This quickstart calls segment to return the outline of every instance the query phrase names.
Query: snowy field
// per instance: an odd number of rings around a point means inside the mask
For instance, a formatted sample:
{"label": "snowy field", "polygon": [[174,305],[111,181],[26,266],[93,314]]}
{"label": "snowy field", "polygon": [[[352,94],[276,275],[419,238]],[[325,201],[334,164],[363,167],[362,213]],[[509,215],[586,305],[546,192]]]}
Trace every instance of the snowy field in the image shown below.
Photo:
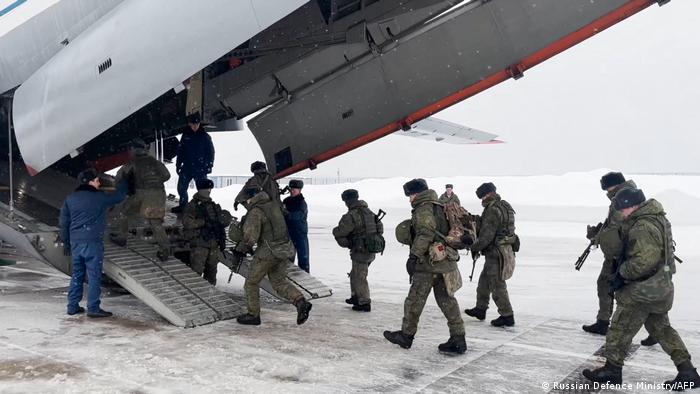
{"label": "snowy field", "polygon": [[[310,210],[311,273],[335,290],[332,298],[316,300],[308,323],[296,326],[294,307],[264,296],[261,327],[245,327],[230,320],[188,330],[171,326],[133,296],[107,290],[102,306],[116,313],[116,318],[97,321],[64,315],[67,277],[49,268],[23,264],[0,268],[0,393],[53,392],[186,393],[197,392],[404,392],[543,393],[555,388],[554,383],[581,383],[580,370],[602,363],[599,354],[605,338],[582,332],[581,324],[594,322],[597,306],[595,283],[603,256],[595,250],[579,273],[572,266],[587,244],[585,226],[603,220],[608,202],[598,183],[603,171],[555,176],[519,177],[465,177],[429,179],[430,186],[441,193],[445,183],[452,183],[464,206],[472,212],[482,211],[473,191],[480,183],[491,180],[516,210],[516,229],[523,242],[515,273],[508,285],[517,325],[513,328],[492,328],[487,321],[498,316],[492,306],[484,323],[464,316],[469,350],[462,356],[442,356],[436,346],[448,338],[446,323],[432,297],[427,303],[413,347],[407,351],[382,339],[382,331],[400,329],[404,299],[409,286],[404,266],[408,251],[392,237],[395,224],[410,216],[410,206],[400,187],[407,179],[368,180],[349,185],[309,186],[303,190]],[[696,358],[700,353],[700,317],[697,310],[700,252],[700,176],[633,176],[648,197],[658,198],[667,209],[678,245],[677,253],[684,261],[674,278],[677,299],[669,317]],[[345,210],[339,194],[348,187],[357,188],[373,210],[384,209],[387,249],[370,267],[372,313],[354,313],[344,301],[349,295],[349,259],[347,251],[336,246],[330,231]],[[638,381],[650,385],[675,376],[675,367],[659,346],[644,348],[634,345],[631,350],[622,378],[631,385],[620,392],[655,392],[652,386],[637,386]],[[459,263],[465,285],[457,294],[461,309],[474,306],[476,283],[467,281],[472,261],[466,257]],[[219,286],[239,299],[242,294],[242,277],[227,285],[228,271],[220,265]],[[229,210],[239,186],[214,191],[213,198]],[[643,329],[635,340],[636,345],[646,334]],[[475,278],[482,268],[478,263]]]}

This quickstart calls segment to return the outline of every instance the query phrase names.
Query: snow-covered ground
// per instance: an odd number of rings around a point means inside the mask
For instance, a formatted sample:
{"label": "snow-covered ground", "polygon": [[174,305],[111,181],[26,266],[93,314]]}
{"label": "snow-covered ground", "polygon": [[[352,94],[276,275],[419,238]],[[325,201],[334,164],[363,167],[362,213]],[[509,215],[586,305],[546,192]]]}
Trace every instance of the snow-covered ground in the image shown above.
{"label": "snow-covered ground", "polygon": [[[230,320],[188,330],[171,326],[133,296],[108,290],[102,305],[118,317],[99,321],[65,315],[65,290],[69,280],[50,269],[25,264],[0,268],[0,393],[49,392],[365,392],[548,392],[556,382],[580,383],[580,369],[599,363],[604,338],[584,333],[579,327],[594,320],[597,307],[595,283],[602,258],[595,250],[579,273],[572,265],[587,244],[584,226],[603,220],[608,202],[598,183],[602,171],[557,176],[517,177],[459,177],[427,180],[440,193],[445,183],[453,183],[465,208],[478,213],[481,209],[473,191],[482,182],[492,180],[517,212],[517,231],[523,240],[515,274],[508,284],[517,326],[501,330],[464,316],[469,350],[465,356],[451,357],[438,353],[436,346],[448,338],[446,323],[433,299],[427,303],[412,350],[404,350],[383,340],[382,331],[400,329],[404,298],[409,286],[404,265],[408,250],[393,239],[394,224],[410,216],[410,206],[400,187],[407,179],[368,180],[349,185],[309,186],[303,190],[310,208],[311,273],[334,289],[334,297],[316,300],[308,323],[297,327],[293,307],[265,296],[261,327],[243,327]],[[669,317],[695,356],[700,355],[700,317],[694,302],[698,295],[695,286],[700,279],[700,215],[700,176],[633,176],[649,197],[659,198],[668,211],[678,245],[677,254],[685,260],[675,277],[676,301]],[[347,274],[350,268],[347,252],[336,245],[330,231],[345,210],[339,194],[349,187],[358,189],[371,208],[388,211],[385,220],[387,251],[371,265],[369,278],[373,303],[371,313],[354,313],[343,301],[350,295]],[[675,368],[659,346],[645,348],[633,347],[623,374],[626,383],[633,384],[621,392],[655,392],[648,387],[635,386],[637,382],[658,383],[675,375]],[[476,283],[467,281],[472,262],[466,256],[460,264],[465,285],[457,294],[462,309],[474,305]],[[227,285],[228,272],[220,265],[219,286],[234,297],[242,296],[242,277]],[[214,191],[213,197],[229,210],[239,186]],[[495,308],[490,309],[488,319],[496,318]],[[646,334],[642,329],[635,342]]]}

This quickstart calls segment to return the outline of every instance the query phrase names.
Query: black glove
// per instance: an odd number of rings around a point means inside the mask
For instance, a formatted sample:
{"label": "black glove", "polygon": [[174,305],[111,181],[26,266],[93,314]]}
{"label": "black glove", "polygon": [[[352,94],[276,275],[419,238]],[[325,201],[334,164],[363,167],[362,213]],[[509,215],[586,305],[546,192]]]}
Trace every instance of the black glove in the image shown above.
{"label": "black glove", "polygon": [[623,288],[626,284],[626,283],[623,277],[619,273],[616,273],[611,283],[608,292],[609,296],[613,296],[616,291],[618,291]]}
{"label": "black glove", "polygon": [[587,228],[587,236],[586,234],[587,239],[592,240],[597,236],[599,228],[598,226],[594,226],[588,225]]}
{"label": "black glove", "polygon": [[63,248],[63,255],[66,256],[71,256],[71,245],[67,243],[64,243]]}
{"label": "black glove", "polygon": [[466,247],[470,247],[474,243],[474,239],[469,232],[465,232],[461,237],[460,240]]}
{"label": "black glove", "polygon": [[406,265],[406,270],[409,276],[413,276],[415,272],[417,263],[418,261],[418,257],[412,254],[411,254],[407,260]]}

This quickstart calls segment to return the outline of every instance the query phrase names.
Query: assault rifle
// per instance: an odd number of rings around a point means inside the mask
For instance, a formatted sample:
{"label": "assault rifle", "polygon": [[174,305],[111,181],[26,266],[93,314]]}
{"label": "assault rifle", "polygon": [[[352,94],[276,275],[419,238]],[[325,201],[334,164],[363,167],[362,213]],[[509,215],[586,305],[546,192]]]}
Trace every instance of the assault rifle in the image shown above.
{"label": "assault rifle", "polygon": [[469,277],[470,282],[471,282],[473,277],[476,263],[480,256],[479,253],[475,253],[477,254],[472,254],[472,258],[473,262],[471,273]]}
{"label": "assault rifle", "polygon": [[[590,254],[591,248],[595,246],[595,236],[600,232],[604,225],[602,222],[597,224],[594,229],[595,234],[590,241],[590,243],[579,257],[575,263],[575,268],[578,272]],[[607,224],[607,219],[606,222]]]}

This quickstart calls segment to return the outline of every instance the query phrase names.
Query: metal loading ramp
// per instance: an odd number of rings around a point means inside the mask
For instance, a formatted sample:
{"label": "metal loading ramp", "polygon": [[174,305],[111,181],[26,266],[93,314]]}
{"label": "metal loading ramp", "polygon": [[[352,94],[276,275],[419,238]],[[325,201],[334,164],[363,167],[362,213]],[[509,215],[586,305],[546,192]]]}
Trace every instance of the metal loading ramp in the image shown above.
{"label": "metal loading ramp", "polygon": [[104,273],[174,325],[182,327],[192,327],[232,318],[245,312],[245,307],[225,293],[218,290],[180,261],[172,257],[163,263],[155,257],[157,247],[145,241],[129,238],[127,246],[121,247],[105,241]]}
{"label": "metal loading ramp", "polygon": [[[308,300],[329,297],[333,294],[332,289],[327,286],[317,279],[293,264],[288,264],[287,269],[287,277],[292,283],[304,296]],[[233,257],[230,251],[235,245],[231,241],[227,241],[227,247],[224,253],[225,260],[222,263],[234,272],[246,278],[248,277],[253,258],[245,258],[239,265],[234,266],[233,261]],[[284,299],[275,292],[270,283],[266,275],[265,278],[261,281],[260,286],[263,290],[280,299]]]}

